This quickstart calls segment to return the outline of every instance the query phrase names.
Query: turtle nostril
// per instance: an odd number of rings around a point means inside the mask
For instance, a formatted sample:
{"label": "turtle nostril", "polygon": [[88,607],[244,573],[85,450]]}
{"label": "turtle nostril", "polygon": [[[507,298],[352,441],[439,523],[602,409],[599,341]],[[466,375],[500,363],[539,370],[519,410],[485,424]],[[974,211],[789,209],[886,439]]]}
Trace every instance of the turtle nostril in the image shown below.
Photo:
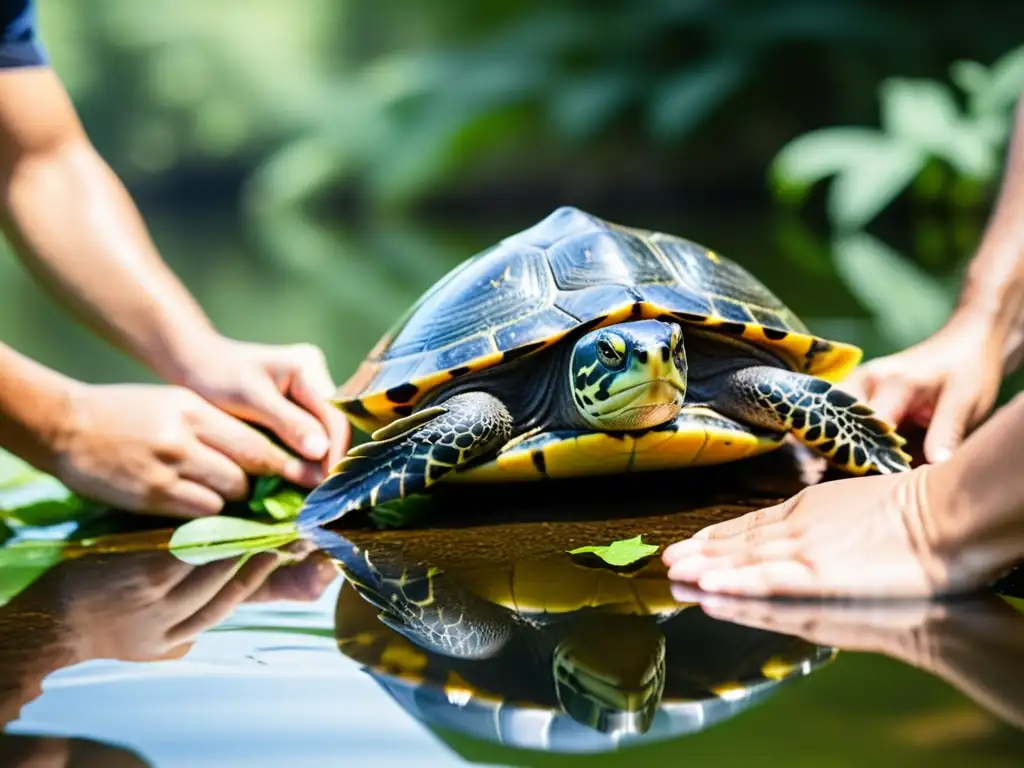
{"label": "turtle nostril", "polygon": [[670,351],[668,346],[661,346],[661,355],[663,362],[668,362],[670,355]]}
{"label": "turtle nostril", "polygon": [[642,364],[646,364],[648,357],[648,353],[644,350],[639,350],[637,353],[637,357],[638,361]]}

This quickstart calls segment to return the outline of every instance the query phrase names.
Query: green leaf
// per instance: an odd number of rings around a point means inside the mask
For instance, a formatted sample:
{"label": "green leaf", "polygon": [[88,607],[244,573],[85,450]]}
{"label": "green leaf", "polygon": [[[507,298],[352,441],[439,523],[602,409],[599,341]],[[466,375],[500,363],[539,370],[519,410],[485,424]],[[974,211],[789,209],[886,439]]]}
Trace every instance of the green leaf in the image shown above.
{"label": "green leaf", "polygon": [[279,488],[282,482],[282,478],[278,476],[272,476],[268,477],[258,477],[254,485],[253,490],[249,503],[249,508],[255,512],[266,512],[265,501],[267,497]]}
{"label": "green leaf", "polygon": [[840,228],[857,229],[864,226],[909,186],[925,164],[927,158],[925,153],[907,145],[894,143],[878,147],[872,156],[864,158],[860,164],[849,167],[838,175],[830,190],[827,206],[830,219],[833,225]]}
{"label": "green leaf", "polygon": [[593,554],[612,566],[626,566],[648,557],[658,551],[659,545],[650,545],[642,543],[642,534],[631,539],[615,541],[606,546],[585,546],[572,550],[568,550],[569,555]]}
{"label": "green leaf", "polygon": [[263,499],[263,505],[265,509],[274,519],[283,521],[296,519],[305,499],[305,495],[294,489],[285,489],[274,495]]}
{"label": "green leaf", "polygon": [[773,181],[777,184],[808,186],[837,173],[856,166],[885,151],[889,141],[885,135],[875,130],[855,127],[836,127],[817,130],[796,138],[784,146],[775,157],[772,166]]}
{"label": "green leaf", "polygon": [[904,348],[924,339],[940,327],[953,308],[953,292],[939,281],[920,269],[908,259],[864,232],[838,238],[834,244],[833,254],[837,271],[847,287],[864,307],[874,315],[880,332],[897,348]]}
{"label": "green leaf", "polygon": [[951,89],[942,83],[923,79],[891,78],[884,81],[879,88],[880,94],[881,125],[886,132],[919,147],[933,151],[940,150],[948,142],[950,135],[957,130],[960,119],[959,109]]}
{"label": "green leaf", "polygon": [[977,62],[968,60],[961,60],[953,63],[950,67],[950,76],[952,81],[967,94],[973,96],[984,92],[989,86],[991,81],[988,69],[983,65]]}
{"label": "green leaf", "polygon": [[[1017,102],[1024,87],[1024,45],[1010,51],[998,59],[989,69],[989,81],[985,89],[978,94],[972,106],[977,112],[993,112],[1007,110]],[[1007,116],[1008,123],[1011,118]]]}
{"label": "green leaf", "polygon": [[172,536],[169,545],[170,552],[186,563],[200,565],[219,560],[249,555],[278,548],[298,539],[298,533],[293,522],[268,524],[222,515],[192,520],[179,527]]}
{"label": "green leaf", "polygon": [[0,549],[0,605],[5,605],[29,586],[44,573],[62,560],[65,542],[60,540],[47,540],[43,541],[21,542]]}

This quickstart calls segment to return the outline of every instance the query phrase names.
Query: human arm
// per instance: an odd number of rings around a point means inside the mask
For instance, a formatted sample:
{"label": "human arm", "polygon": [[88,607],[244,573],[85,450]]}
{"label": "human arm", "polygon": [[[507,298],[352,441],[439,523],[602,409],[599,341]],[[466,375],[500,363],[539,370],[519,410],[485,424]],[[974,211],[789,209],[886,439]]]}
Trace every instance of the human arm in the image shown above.
{"label": "human arm", "polygon": [[159,256],[127,191],[89,142],[65,90],[51,68],[45,66],[0,70],[0,219],[20,258],[34,276],[89,327],[172,383],[187,387],[227,412],[271,429],[290,447],[310,461],[332,462],[348,444],[348,428],[342,415],[326,403],[335,389],[322,354],[310,345],[271,346],[239,342],[220,336],[195,300]]}
{"label": "human arm", "polygon": [[923,596],[970,590],[987,584],[1024,557],[1024,443],[1024,395],[1019,395],[970,436],[947,463],[921,466],[910,472],[847,479],[811,486],[785,502],[705,529],[690,539],[668,546],[663,556],[671,578],[697,584],[702,590],[742,595],[859,596]]}
{"label": "human arm", "polygon": [[928,428],[924,446],[925,456],[930,462],[945,461],[968,433],[989,413],[996,400],[1002,378],[1019,366],[1024,349],[1024,98],[1018,107],[999,197],[973,261],[968,266],[955,310],[942,328],[934,336],[902,352],[866,363],[844,383],[844,387],[864,398],[883,418],[897,424],[910,420]]}

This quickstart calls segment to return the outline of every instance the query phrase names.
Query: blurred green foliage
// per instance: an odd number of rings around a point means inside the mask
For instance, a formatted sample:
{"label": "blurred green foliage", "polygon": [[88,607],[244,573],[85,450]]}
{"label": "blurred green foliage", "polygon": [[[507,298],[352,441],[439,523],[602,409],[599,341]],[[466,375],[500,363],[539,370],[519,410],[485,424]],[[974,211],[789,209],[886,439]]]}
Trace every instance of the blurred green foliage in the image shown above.
{"label": "blurred green foliage", "polygon": [[[801,200],[810,186],[829,176],[834,177],[829,193],[828,211],[831,224],[838,229],[858,229],[865,226],[902,192],[913,189],[923,196],[936,197],[945,193],[953,204],[977,201],[976,187],[990,185],[999,177],[1004,149],[1012,129],[1014,108],[1024,88],[1024,45],[1004,55],[989,68],[972,61],[957,61],[951,68],[951,77],[962,90],[966,107],[962,112],[956,94],[945,83],[924,79],[889,78],[879,86],[881,127],[877,129],[850,126],[819,129],[794,139],[780,151],[772,166],[776,195],[783,200]],[[942,185],[942,174],[952,174],[953,184]]]}
{"label": "blurred green foliage", "polygon": [[496,0],[486,3],[452,0],[443,4],[393,0],[304,0],[296,4],[263,0],[94,0],[87,4],[41,0],[43,37],[97,144],[130,184],[186,176],[236,175],[251,179],[249,201],[260,210],[350,188],[374,206],[406,207],[461,184],[494,188],[528,182],[553,184],[564,175],[589,188],[645,187],[652,189],[677,176],[693,181],[755,177],[779,145],[814,125],[867,120],[876,83],[894,72],[936,77],[955,58],[991,60],[1015,43],[1012,4],[983,0],[968,7],[955,0],[939,0],[924,6],[912,0],[647,0],[639,4],[621,0]]}

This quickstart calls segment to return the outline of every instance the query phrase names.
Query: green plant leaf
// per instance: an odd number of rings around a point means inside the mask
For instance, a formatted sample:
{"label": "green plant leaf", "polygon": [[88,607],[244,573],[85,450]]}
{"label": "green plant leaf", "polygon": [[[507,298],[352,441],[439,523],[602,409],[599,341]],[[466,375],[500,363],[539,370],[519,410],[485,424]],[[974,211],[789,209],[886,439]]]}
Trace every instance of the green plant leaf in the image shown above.
{"label": "green plant leaf", "polygon": [[879,87],[881,126],[885,132],[920,147],[935,151],[942,148],[957,129],[960,121],[960,113],[954,96],[950,88],[941,82],[923,79],[888,78]]}
{"label": "green plant leaf", "polygon": [[952,291],[942,283],[917,267],[908,259],[864,232],[838,238],[834,243],[833,254],[837,271],[847,287],[864,307],[875,317],[879,331],[896,347],[904,348],[924,339],[940,327],[952,310],[954,296]]}
{"label": "green plant leaf", "polygon": [[181,560],[192,565],[200,565],[219,560],[249,555],[278,548],[298,539],[298,533],[293,522],[268,524],[222,515],[195,519],[182,525],[173,534],[169,543],[169,551]]}
{"label": "green plant leaf", "polygon": [[1024,45],[1005,53],[989,68],[989,79],[984,89],[978,93],[972,103],[972,110],[979,112],[997,112],[1009,109],[1017,102],[1024,87]]}
{"label": "green plant leaf", "polygon": [[20,542],[0,548],[0,605],[5,605],[29,586],[44,573],[62,560],[65,542],[60,540],[43,540],[45,541]]}
{"label": "green plant leaf", "polygon": [[827,177],[856,166],[885,151],[889,141],[885,135],[876,130],[856,127],[837,127],[817,130],[795,138],[783,147],[772,162],[772,180],[776,185],[809,186]]}
{"label": "green plant leaf", "polygon": [[277,476],[271,476],[267,477],[259,477],[254,484],[252,494],[249,503],[249,507],[252,511],[259,512],[263,512],[267,511],[265,504],[266,499],[280,487],[283,481],[281,477]]}
{"label": "green plant leaf", "polygon": [[585,546],[566,551],[571,555],[593,554],[612,566],[624,566],[632,564],[652,555],[659,550],[659,546],[642,543],[642,534],[631,539],[615,541],[606,546]]}
{"label": "green plant leaf", "polygon": [[991,80],[988,69],[983,65],[977,62],[968,60],[961,60],[953,63],[950,67],[950,78],[960,89],[970,96],[975,96],[982,93],[990,86]]}
{"label": "green plant leaf", "polygon": [[275,519],[281,521],[293,520],[297,518],[299,512],[305,500],[305,495],[297,490],[288,488],[264,499],[263,504],[266,511]]}
{"label": "green plant leaf", "polygon": [[834,226],[843,229],[857,229],[866,225],[904,190],[909,186],[925,164],[927,157],[924,152],[904,144],[893,143],[878,147],[873,155],[863,158],[861,162],[842,171],[836,178],[829,192],[827,207],[830,220]]}

